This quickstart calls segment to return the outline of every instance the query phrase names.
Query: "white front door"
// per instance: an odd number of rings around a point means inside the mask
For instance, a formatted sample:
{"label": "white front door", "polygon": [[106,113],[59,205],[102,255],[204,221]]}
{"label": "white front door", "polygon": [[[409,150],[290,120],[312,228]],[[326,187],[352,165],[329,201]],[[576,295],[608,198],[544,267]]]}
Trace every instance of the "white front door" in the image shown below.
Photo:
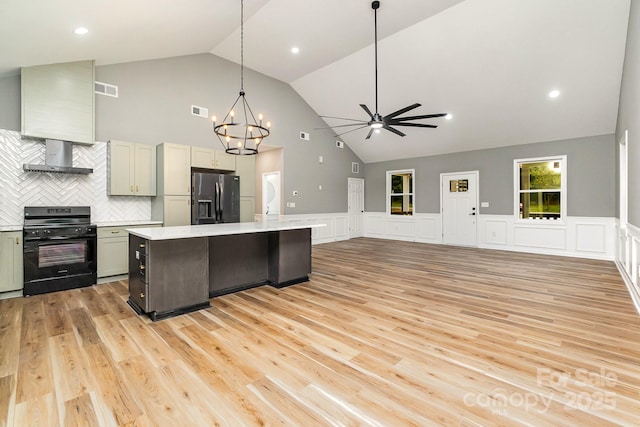
{"label": "white front door", "polygon": [[349,233],[349,238],[360,237],[364,235],[363,229],[364,209],[364,179],[356,178],[348,178],[348,211]]}
{"label": "white front door", "polygon": [[478,186],[478,171],[469,172],[451,173],[441,174],[441,206],[443,243],[448,244],[468,246],[477,246]]}

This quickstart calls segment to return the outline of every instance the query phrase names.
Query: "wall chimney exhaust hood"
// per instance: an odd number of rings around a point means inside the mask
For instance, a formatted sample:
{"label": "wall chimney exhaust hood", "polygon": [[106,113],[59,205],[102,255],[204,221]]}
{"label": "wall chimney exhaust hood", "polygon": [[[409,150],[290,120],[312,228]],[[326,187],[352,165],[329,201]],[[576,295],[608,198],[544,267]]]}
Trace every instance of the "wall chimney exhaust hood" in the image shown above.
{"label": "wall chimney exhaust hood", "polygon": [[23,164],[23,170],[29,172],[43,172],[71,174],[89,174],[93,173],[93,168],[81,168],[72,166],[73,155],[72,154],[73,146],[70,141],[66,141],[50,139],[45,139],[45,165],[27,164]]}

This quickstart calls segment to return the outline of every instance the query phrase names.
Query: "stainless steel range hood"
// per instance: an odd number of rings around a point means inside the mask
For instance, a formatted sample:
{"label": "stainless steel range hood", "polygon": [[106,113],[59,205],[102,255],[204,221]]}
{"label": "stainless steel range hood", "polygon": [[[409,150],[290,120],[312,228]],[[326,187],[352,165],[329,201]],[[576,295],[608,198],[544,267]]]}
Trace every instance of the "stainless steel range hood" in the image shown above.
{"label": "stainless steel range hood", "polygon": [[47,172],[71,174],[89,174],[93,173],[93,168],[81,168],[72,166],[73,154],[73,146],[71,142],[51,139],[45,139],[45,165],[27,164],[23,164],[23,170],[30,172]]}

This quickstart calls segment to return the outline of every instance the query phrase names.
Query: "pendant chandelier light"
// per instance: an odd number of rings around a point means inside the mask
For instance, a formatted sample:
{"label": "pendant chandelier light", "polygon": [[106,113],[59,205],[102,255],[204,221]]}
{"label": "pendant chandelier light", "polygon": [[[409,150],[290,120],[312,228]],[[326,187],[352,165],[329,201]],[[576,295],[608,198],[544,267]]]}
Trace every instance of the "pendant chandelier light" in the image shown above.
{"label": "pendant chandelier light", "polygon": [[[240,91],[238,96],[229,111],[220,124],[216,124],[216,116],[212,117],[214,131],[216,135],[225,149],[226,153],[237,155],[254,155],[258,153],[258,148],[263,139],[269,136],[271,124],[270,122],[262,123],[263,117],[260,113],[257,121],[245,97],[244,84],[244,25],[243,21],[244,13],[243,0],[241,0],[241,46]],[[239,114],[234,110],[237,107]]]}

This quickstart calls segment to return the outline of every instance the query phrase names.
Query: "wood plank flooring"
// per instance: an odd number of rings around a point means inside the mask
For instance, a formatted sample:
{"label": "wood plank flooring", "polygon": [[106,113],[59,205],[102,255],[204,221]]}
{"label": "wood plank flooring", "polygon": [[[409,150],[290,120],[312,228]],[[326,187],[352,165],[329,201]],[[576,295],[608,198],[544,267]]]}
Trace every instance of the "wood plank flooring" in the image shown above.
{"label": "wood plank flooring", "polygon": [[370,239],[353,240],[313,246],[313,271],[309,282],[279,290],[267,286],[212,299],[212,308],[153,323],[135,314],[126,304],[127,282],[114,282],[77,290],[0,301],[0,426],[212,426],[216,425],[349,426],[449,425],[454,426],[506,425],[557,426],[638,425],[640,413],[640,319],[614,264],[610,262]]}

